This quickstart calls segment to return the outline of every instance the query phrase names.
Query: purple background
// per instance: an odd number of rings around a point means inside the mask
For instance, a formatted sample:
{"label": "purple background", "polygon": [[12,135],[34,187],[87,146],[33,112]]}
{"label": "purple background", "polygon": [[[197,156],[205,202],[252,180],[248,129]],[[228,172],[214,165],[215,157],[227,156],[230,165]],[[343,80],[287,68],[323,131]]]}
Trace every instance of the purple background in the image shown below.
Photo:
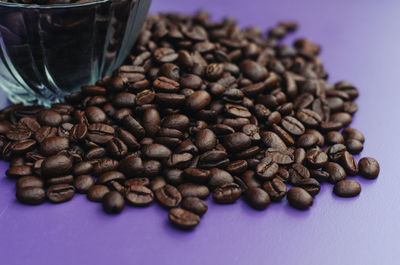
{"label": "purple background", "polygon": [[[400,146],[395,137],[400,137],[398,101],[400,97],[399,83],[400,11],[400,1],[331,1],[309,0],[305,1],[259,0],[244,1],[222,0],[153,0],[152,12],[165,11],[179,11],[191,13],[199,8],[212,9],[213,18],[218,19],[228,15],[235,17],[242,26],[257,25],[264,29],[283,19],[297,20],[301,26],[297,36],[306,36],[323,46],[322,56],[332,82],[344,79],[351,81],[360,89],[361,95],[357,101],[360,108],[352,125],[364,132],[367,140],[362,155],[376,157],[381,164],[381,174],[377,180],[369,181],[356,177],[361,182],[363,190],[359,198],[341,199],[332,195],[332,186],[324,184],[310,211],[301,212],[291,209],[286,202],[270,205],[268,209],[260,212],[250,209],[243,201],[227,206],[221,206],[210,203],[209,210],[198,227],[192,232],[181,232],[170,227],[167,220],[167,213],[155,204],[145,209],[127,207],[121,215],[111,216],[102,213],[101,205],[87,201],[84,196],[76,196],[71,202],[60,205],[47,204],[37,207],[20,205],[15,198],[14,182],[3,176],[7,166],[3,161],[0,166],[0,264],[8,265],[35,264],[190,264],[351,264],[399,264],[396,255],[400,248],[399,239],[400,233],[399,214],[400,195],[399,191],[400,177],[395,169],[395,162],[400,163],[399,155],[395,152]],[[3,92],[0,106],[7,106]]]}

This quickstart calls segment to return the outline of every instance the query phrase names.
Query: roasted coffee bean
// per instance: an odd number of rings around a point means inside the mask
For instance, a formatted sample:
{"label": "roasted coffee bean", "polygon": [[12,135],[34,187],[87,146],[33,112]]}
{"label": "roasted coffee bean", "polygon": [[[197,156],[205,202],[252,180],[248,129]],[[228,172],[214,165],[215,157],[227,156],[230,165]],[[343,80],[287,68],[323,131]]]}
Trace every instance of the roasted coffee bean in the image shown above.
{"label": "roasted coffee bean", "polygon": [[44,184],[43,180],[37,177],[33,176],[24,176],[19,178],[16,184],[17,190],[20,189],[26,188],[28,187],[43,188]]}
{"label": "roasted coffee bean", "polygon": [[330,147],[329,148],[327,152],[328,155],[330,160],[333,161],[339,161],[339,160],[343,155],[346,150],[346,146],[345,146],[342,144],[336,144]]}
{"label": "roasted coffee bean", "polygon": [[[150,185],[149,185],[151,189],[153,192],[158,189],[164,186],[165,185],[166,185],[165,179],[161,177],[157,177],[152,180],[151,179]],[[135,185],[139,185],[141,184],[137,184]]]}
{"label": "roasted coffee bean", "polygon": [[267,77],[268,73],[268,72],[265,67],[262,66],[256,62],[246,59],[240,63],[240,69],[246,77],[250,79],[254,82],[262,81]]}
{"label": "roasted coffee bean", "polygon": [[194,197],[186,197],[188,198],[184,198],[181,204],[182,208],[196,214],[201,217],[202,216],[207,212],[208,208],[206,202],[198,198]]}
{"label": "roasted coffee bean", "polygon": [[92,185],[94,186],[90,187],[87,193],[87,198],[91,201],[97,202],[101,202],[104,196],[110,191],[108,187],[104,185]]}
{"label": "roasted coffee bean", "polygon": [[200,152],[203,152],[211,150],[216,146],[217,142],[217,138],[213,131],[209,129],[204,129],[202,130],[201,130],[196,134],[195,143],[197,147]]}
{"label": "roasted coffee bean", "polygon": [[251,145],[251,138],[245,134],[241,132],[237,132],[225,136],[223,141],[226,148],[232,152],[236,152],[241,151],[245,149]]}
{"label": "roasted coffee bean", "polygon": [[359,160],[358,165],[360,175],[364,177],[369,179],[373,179],[377,177],[379,175],[380,169],[379,163],[373,158],[368,157],[364,157]]}
{"label": "roasted coffee bean", "polygon": [[328,155],[324,152],[318,149],[318,148],[314,148],[309,150],[308,149],[306,157],[308,165],[313,168],[320,168],[324,166],[328,161]]}
{"label": "roasted coffee bean", "polygon": [[346,178],[347,175],[343,167],[336,163],[332,162],[328,162],[324,167],[325,171],[329,173],[329,183],[330,181],[333,185],[334,184]]}
{"label": "roasted coffee bean", "polygon": [[204,183],[208,181],[210,177],[210,171],[201,169],[193,168],[188,168],[183,171],[183,173],[184,177],[189,181],[199,183]]}
{"label": "roasted coffee bean", "polygon": [[360,141],[362,143],[364,143],[365,139],[363,134],[358,130],[354,128],[344,128],[342,132],[343,137],[347,140],[348,139],[352,139]]}
{"label": "roasted coffee bean", "polygon": [[324,136],[321,134],[322,133],[314,129],[307,129],[305,133],[307,134],[311,134],[317,137],[318,139],[317,145],[320,147],[326,146],[325,145],[325,141]]}
{"label": "roasted coffee bean", "polygon": [[140,145],[136,138],[130,133],[127,131],[121,128],[117,128],[116,130],[116,134],[119,139],[127,146],[128,150],[133,151],[135,151],[139,149],[140,147]]}
{"label": "roasted coffee bean", "polygon": [[319,182],[328,182],[329,180],[329,173],[323,170],[309,169],[310,174],[312,178],[314,178]]}
{"label": "roasted coffee bean", "polygon": [[[118,162],[114,160],[109,159],[108,158],[107,163],[111,165],[104,168],[108,168],[111,170],[106,170],[108,171],[116,169],[118,167],[120,171],[124,173],[128,178],[133,177],[140,177],[142,173],[143,175],[144,169],[144,167],[143,162],[141,158],[134,155],[129,155],[131,156],[127,156],[118,166]],[[97,163],[101,168],[103,168],[101,164]],[[102,170],[103,172],[107,172],[103,170]]]}
{"label": "roasted coffee bean", "polygon": [[108,125],[101,123],[96,123],[89,125],[88,128],[87,138],[91,141],[97,144],[105,144],[112,139],[115,131],[114,128]]}
{"label": "roasted coffee bean", "polygon": [[126,156],[128,152],[128,148],[123,141],[116,137],[115,137],[111,139],[111,140],[107,142],[107,151],[113,158],[120,159]]}
{"label": "roasted coffee bean", "polygon": [[311,195],[308,192],[301,188],[297,187],[293,187],[288,191],[287,196],[287,197],[289,204],[295,208],[302,210],[308,209],[313,203],[313,199]]}
{"label": "roasted coffee bean", "polygon": [[25,176],[30,176],[33,174],[31,166],[23,165],[19,166],[10,167],[6,172],[6,175],[11,178],[19,178]]}
{"label": "roasted coffee bean", "polygon": [[186,101],[186,105],[190,110],[194,111],[198,111],[203,109],[209,105],[211,101],[211,97],[209,93],[205,91],[201,90],[199,91],[197,91],[190,95]]}
{"label": "roasted coffee bean", "polygon": [[294,145],[295,142],[291,135],[288,133],[279,126],[276,124],[272,124],[272,129],[285,143],[286,144],[290,146],[290,145]]}
{"label": "roasted coffee bean", "polygon": [[225,184],[229,184],[234,182],[234,180],[230,173],[224,170],[217,168],[212,168],[209,172],[210,176],[209,183],[208,183],[211,189],[213,189],[217,188],[217,187]]}
{"label": "roasted coffee bean", "polygon": [[305,133],[305,128],[303,124],[298,120],[295,118],[290,116],[286,116],[286,117],[282,119],[281,124],[283,128],[291,134],[295,136],[299,136]]}
{"label": "roasted coffee bean", "polygon": [[46,195],[46,193],[44,189],[40,187],[35,187],[31,186],[33,187],[25,187],[18,189],[17,188],[16,196],[18,200],[22,203],[32,205],[37,205],[43,203],[45,199]]}
{"label": "roasted coffee bean", "polygon": [[126,115],[122,120],[122,123],[129,132],[138,139],[142,139],[145,136],[146,132],[143,126],[135,119],[130,115]]}
{"label": "roasted coffee bean", "polygon": [[102,201],[102,205],[105,212],[111,214],[116,214],[120,213],[123,209],[125,205],[125,202],[123,197],[119,192],[115,191],[110,191],[103,197]]}
{"label": "roasted coffee bean", "polygon": [[224,184],[219,186],[214,190],[213,195],[213,200],[218,203],[222,204],[226,204],[233,203],[238,200],[241,195],[242,191],[240,187],[240,186],[235,183],[227,183],[229,184]]}
{"label": "roasted coffee bean", "polygon": [[125,199],[131,204],[135,206],[146,206],[152,203],[154,196],[153,192],[148,188],[147,187],[138,185],[139,186],[131,186],[126,190],[125,195]]}
{"label": "roasted coffee bean", "polygon": [[197,197],[201,199],[203,199],[207,198],[210,193],[209,189],[204,185],[194,184],[190,183],[186,183],[178,186],[178,189],[181,194],[183,198],[190,197]]}
{"label": "roasted coffee bean", "polygon": [[241,174],[248,169],[248,164],[246,160],[237,160],[229,163],[225,169],[227,171],[231,174],[233,175],[237,175]]}
{"label": "roasted coffee bean", "polygon": [[87,161],[83,161],[78,163],[73,166],[73,170],[72,170],[74,175],[77,176],[88,174],[92,173],[93,167],[92,163],[91,163]]}
{"label": "roasted coffee bean", "polygon": [[54,155],[63,150],[65,150],[69,149],[69,142],[67,138],[59,136],[52,136],[54,137],[49,137],[43,140],[40,145],[40,150],[41,154],[45,156],[49,156]]}
{"label": "roasted coffee bean", "polygon": [[330,131],[332,132],[328,132],[326,136],[326,141],[327,143],[332,145],[337,144],[343,144],[344,142],[344,138],[341,133],[334,131]]}
{"label": "roasted coffee bean", "polygon": [[260,161],[256,168],[256,172],[259,178],[263,180],[269,180],[273,178],[277,172],[278,172],[279,168],[278,164],[274,162],[273,161],[271,157],[266,157]]}
{"label": "roasted coffee bean", "polygon": [[70,132],[69,137],[71,141],[76,142],[84,140],[87,134],[88,130],[87,126],[85,124],[81,123],[79,124],[75,124],[72,128]]}
{"label": "roasted coffee bean", "polygon": [[178,189],[168,184],[158,189],[154,192],[155,196],[161,205],[166,208],[170,208],[177,207],[180,203],[182,200],[182,196],[178,190]]}
{"label": "roasted coffee bean", "polygon": [[89,149],[86,154],[85,157],[87,160],[93,160],[103,158],[105,157],[107,153],[105,148],[101,147],[95,147],[90,149]]}
{"label": "roasted coffee bean", "polygon": [[353,197],[359,195],[361,191],[361,186],[357,181],[353,180],[346,179],[340,181],[335,184],[333,191],[337,196],[344,197]]}
{"label": "roasted coffee bean", "polygon": [[280,165],[285,165],[292,164],[294,161],[294,157],[292,153],[286,150],[277,148],[268,148],[266,152],[265,153],[265,157],[268,157],[272,159],[272,162],[276,163]]}
{"label": "roasted coffee bean", "polygon": [[97,183],[100,184],[106,184],[112,181],[114,181],[123,182],[125,179],[125,175],[122,173],[118,171],[108,171],[99,176],[98,180],[97,178]]}
{"label": "roasted coffee bean", "polygon": [[102,123],[106,121],[107,116],[103,111],[102,109],[94,106],[90,106],[86,108],[85,112],[88,119],[90,123]]}
{"label": "roasted coffee bean", "polygon": [[82,193],[87,193],[90,188],[95,184],[95,182],[92,176],[88,175],[80,175],[76,177],[74,181],[74,187],[75,187],[77,192]]}
{"label": "roasted coffee bean", "polygon": [[56,127],[62,122],[62,117],[59,113],[55,111],[50,109],[45,109],[47,110],[42,110],[38,115],[38,119],[39,123],[43,126],[47,126]]}
{"label": "roasted coffee bean", "polygon": [[54,203],[58,203],[65,202],[69,200],[74,196],[75,192],[75,190],[73,186],[68,184],[58,184],[49,187],[46,192],[47,197],[50,201]]}
{"label": "roasted coffee bean", "polygon": [[18,123],[18,126],[22,128],[25,128],[34,133],[40,128],[40,124],[38,123],[36,119],[29,117],[23,117],[25,118],[21,118]]}
{"label": "roasted coffee bean", "polygon": [[261,138],[266,147],[269,148],[269,147],[283,149],[283,150],[287,148],[285,143],[284,142],[276,133],[268,131],[261,133]]}
{"label": "roasted coffee bean", "polygon": [[73,184],[74,178],[72,175],[67,175],[63,176],[60,176],[52,178],[47,179],[46,183],[48,187],[49,186],[60,184]]}
{"label": "roasted coffee bean", "polygon": [[249,205],[258,210],[262,210],[266,208],[270,203],[270,197],[267,192],[260,188],[259,188],[253,187],[255,188],[248,188],[246,192],[246,198],[249,204]]}
{"label": "roasted coffee bean", "polygon": [[298,164],[303,164],[306,158],[306,152],[304,148],[297,148],[294,153],[294,162]]}
{"label": "roasted coffee bean", "polygon": [[36,145],[36,141],[34,140],[29,139],[25,140],[21,140],[17,141],[11,143],[9,147],[9,152],[10,152],[12,156],[19,156],[24,154],[35,149]]}
{"label": "roasted coffee bean", "polygon": [[357,140],[353,139],[347,139],[345,142],[346,147],[348,151],[352,154],[359,154],[363,149],[363,143]]}
{"label": "roasted coffee bean", "polygon": [[58,155],[51,156],[45,159],[41,165],[41,172],[45,177],[50,178],[58,176],[66,175],[71,169],[72,167],[72,160],[71,158],[60,154]]}
{"label": "roasted coffee bean", "polygon": [[310,177],[310,173],[308,169],[304,166],[300,164],[294,164],[293,163],[292,168],[289,169],[289,174],[290,182],[294,185],[305,179],[311,178]]}
{"label": "roasted coffee bean", "polygon": [[301,109],[296,113],[296,117],[304,124],[309,127],[317,127],[322,120],[322,119],[319,114],[309,109]]}
{"label": "roasted coffee bean", "polygon": [[30,130],[24,129],[12,129],[6,132],[6,137],[10,140],[17,141],[29,139],[31,137],[32,133]]}
{"label": "roasted coffee bean", "polygon": [[335,113],[331,115],[330,120],[330,121],[334,122],[338,122],[342,124],[343,127],[347,127],[352,121],[352,118],[350,114],[343,112],[338,112],[340,113]]}
{"label": "roasted coffee bean", "polygon": [[307,149],[316,146],[318,142],[318,138],[315,135],[311,134],[304,134],[300,136],[296,142],[296,146],[299,147],[300,147]]}
{"label": "roasted coffee bean", "polygon": [[301,179],[293,185],[300,187],[307,191],[311,196],[315,196],[319,193],[320,189],[320,184],[316,179],[312,178],[304,178],[306,179]]}
{"label": "roasted coffee bean", "polygon": [[358,174],[358,167],[357,163],[354,158],[349,152],[345,151],[343,155],[340,160],[340,163],[341,165],[345,170],[348,175],[353,176],[357,174]]}
{"label": "roasted coffee bean", "polygon": [[168,215],[170,222],[176,226],[181,229],[192,229],[198,225],[200,221],[200,217],[194,213],[191,212],[187,210],[178,208],[173,208],[169,210],[169,214]]}
{"label": "roasted coffee bean", "polygon": [[146,134],[149,136],[154,136],[160,129],[160,124],[161,120],[159,112],[156,109],[152,108],[150,109],[148,109],[144,112],[142,120],[143,120],[143,126],[146,131]]}
{"label": "roasted coffee bean", "polygon": [[284,182],[278,178],[274,178],[273,180],[265,182],[263,186],[263,188],[268,194],[272,201],[279,201],[283,199],[283,198],[286,194],[287,188]]}

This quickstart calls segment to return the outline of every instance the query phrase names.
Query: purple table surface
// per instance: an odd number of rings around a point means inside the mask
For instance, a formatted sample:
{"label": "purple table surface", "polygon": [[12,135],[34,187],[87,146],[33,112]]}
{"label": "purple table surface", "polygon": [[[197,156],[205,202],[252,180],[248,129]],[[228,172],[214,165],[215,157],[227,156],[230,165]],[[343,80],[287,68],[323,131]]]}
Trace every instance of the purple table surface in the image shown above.
{"label": "purple table surface", "polygon": [[[323,49],[322,55],[332,83],[344,79],[352,82],[360,89],[359,108],[352,126],[363,131],[367,139],[361,156],[373,156],[380,162],[381,170],[379,178],[372,181],[354,177],[362,183],[363,191],[359,197],[350,199],[337,198],[332,193],[332,185],[324,184],[311,209],[307,211],[298,211],[290,208],[286,202],[271,204],[266,211],[254,211],[242,201],[230,206],[220,206],[210,202],[209,210],[198,227],[193,232],[184,232],[172,229],[167,220],[167,212],[155,204],[145,209],[127,207],[121,215],[111,216],[104,214],[100,205],[87,201],[84,195],[76,196],[71,202],[60,205],[45,204],[37,207],[23,206],[15,200],[15,183],[3,176],[8,164],[0,162],[0,264],[8,265],[35,264],[66,264],[189,264],[193,265],[214,264],[350,264],[354,265],[399,264],[396,254],[400,249],[400,213],[398,207],[400,203],[400,177],[394,166],[400,162],[398,153],[400,132],[398,105],[400,96],[399,82],[400,42],[400,1],[331,1],[309,0],[304,1],[270,0],[235,1],[231,0],[168,0],[153,0],[152,12],[167,11],[177,11],[191,13],[200,8],[212,9],[213,18],[219,19],[227,15],[235,17],[242,26],[256,25],[265,29],[284,19],[297,20],[301,26],[296,36],[305,36],[322,45]],[[8,105],[3,92],[0,102],[1,107]]]}

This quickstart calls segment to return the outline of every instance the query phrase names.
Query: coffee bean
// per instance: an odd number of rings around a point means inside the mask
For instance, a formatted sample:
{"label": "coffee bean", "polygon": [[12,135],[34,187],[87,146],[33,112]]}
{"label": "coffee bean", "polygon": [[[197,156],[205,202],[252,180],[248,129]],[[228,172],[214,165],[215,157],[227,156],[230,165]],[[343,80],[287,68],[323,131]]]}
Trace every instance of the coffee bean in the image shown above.
{"label": "coffee bean", "polygon": [[197,91],[190,95],[186,101],[186,106],[193,111],[198,111],[203,109],[209,105],[211,101],[211,97],[209,93],[205,91],[201,90],[202,91]]}
{"label": "coffee bean", "polygon": [[74,196],[75,192],[75,190],[73,186],[68,184],[58,184],[49,187],[46,192],[47,197],[50,201],[54,203],[58,203],[65,202],[69,200]]}
{"label": "coffee bean", "polygon": [[131,186],[126,190],[125,195],[125,199],[131,204],[135,206],[146,206],[152,203],[154,196],[153,192],[148,188],[147,187],[138,185],[139,186]]}
{"label": "coffee bean", "polygon": [[337,144],[343,144],[344,142],[344,138],[341,133],[334,131],[332,131],[327,133],[326,138],[327,143],[328,143],[332,145]]}
{"label": "coffee bean", "polygon": [[125,205],[125,202],[123,197],[119,192],[115,191],[110,191],[103,197],[102,201],[102,205],[105,212],[111,214],[116,214],[121,213]]}
{"label": "coffee bean", "polygon": [[287,196],[287,197],[289,204],[295,208],[302,210],[308,209],[313,203],[313,199],[311,195],[308,192],[301,188],[297,187],[293,187],[288,191]]}
{"label": "coffee bean", "polygon": [[201,169],[193,168],[188,168],[183,171],[183,173],[184,177],[189,181],[200,183],[204,183],[208,181],[210,177],[210,171]]}
{"label": "coffee bean", "polygon": [[281,123],[282,127],[286,130],[291,134],[295,136],[299,136],[305,133],[305,128],[303,124],[295,118],[290,116],[286,116],[286,117],[282,119]]}
{"label": "coffee bean", "polygon": [[47,126],[56,127],[62,122],[62,117],[59,113],[55,111],[50,109],[45,109],[47,110],[42,110],[38,115],[38,119],[39,123],[43,126]]}
{"label": "coffee bean", "polygon": [[78,142],[84,140],[87,134],[88,130],[87,126],[85,124],[81,123],[79,124],[75,124],[72,128],[69,136],[71,141],[76,142]]}
{"label": "coffee bean", "polygon": [[126,115],[122,120],[122,122],[126,129],[134,136],[139,139],[141,139],[145,136],[146,132],[142,125],[135,119],[130,115]]}
{"label": "coffee bean", "polygon": [[90,188],[95,184],[95,182],[92,176],[88,175],[80,175],[76,177],[74,181],[74,187],[75,187],[77,192],[82,193],[87,193]]}
{"label": "coffee bean", "polygon": [[233,152],[236,152],[241,151],[250,146],[251,145],[251,141],[250,137],[245,134],[241,132],[237,132],[225,136],[224,139],[224,146],[229,150]]}
{"label": "coffee bean", "polygon": [[322,119],[319,114],[309,109],[301,109],[296,113],[296,117],[304,124],[309,127],[317,127],[322,120]]}
{"label": "coffee bean", "polygon": [[240,187],[240,186],[235,183],[227,183],[229,184],[224,184],[219,186],[214,190],[213,194],[213,198],[215,202],[222,204],[226,204],[233,203],[237,200],[238,200],[241,195],[242,191]]}
{"label": "coffee bean", "polygon": [[342,197],[353,197],[359,195],[361,191],[361,186],[357,181],[346,179],[347,180],[342,180],[336,183],[333,190],[336,195]]}
{"label": "coffee bean", "polygon": [[327,152],[328,155],[330,160],[333,161],[339,161],[339,160],[343,155],[346,150],[346,146],[345,146],[342,144],[336,144],[330,147],[329,148]]}
{"label": "coffee bean", "polygon": [[331,115],[330,120],[330,121],[337,122],[341,123],[344,127],[348,126],[352,121],[352,118],[350,114],[343,112],[339,112]]}
{"label": "coffee bean", "polygon": [[190,197],[197,197],[201,199],[203,199],[207,198],[210,192],[206,185],[202,185],[194,184],[190,183],[186,183],[178,186],[178,189],[181,194],[183,198]]}
{"label": "coffee bean", "polygon": [[346,147],[348,151],[352,154],[358,154],[363,150],[363,146],[362,142],[359,141],[354,139],[347,139],[345,142]]}
{"label": "coffee bean", "polygon": [[113,158],[120,159],[126,156],[128,152],[128,148],[123,141],[116,137],[115,137],[111,139],[111,140],[107,142],[107,151]]}
{"label": "coffee bean", "polygon": [[334,184],[346,178],[347,175],[344,169],[338,164],[333,162],[329,162],[325,165],[324,169],[329,173],[329,182],[333,184]]}
{"label": "coffee bean", "polygon": [[132,134],[125,130],[121,128],[117,128],[116,130],[116,134],[119,139],[127,146],[128,150],[133,151],[135,151],[139,149],[140,148],[140,144],[137,141],[137,140]]}
{"label": "coffee bean", "polygon": [[45,198],[46,194],[43,188],[39,187],[25,187],[18,189],[16,195],[17,199],[22,203],[32,205],[37,205],[43,203]]}
{"label": "coffee bean", "polygon": [[270,203],[270,197],[267,192],[260,188],[248,188],[246,192],[246,198],[249,204],[249,205],[258,210],[262,210],[266,208]]}
{"label": "coffee bean", "polygon": [[287,148],[286,145],[282,139],[276,134],[273,132],[267,131],[261,133],[261,138],[266,147],[269,148],[269,147],[283,149],[283,150]]}
{"label": "coffee bean", "polygon": [[234,182],[234,180],[230,173],[224,170],[217,168],[212,168],[210,171],[210,176],[209,183],[208,183],[211,189],[214,189],[225,184],[229,184]]}
{"label": "coffee bean", "polygon": [[91,173],[93,169],[93,165],[89,162],[87,161],[83,161],[78,163],[73,166],[73,170],[72,170],[74,175],[77,176],[88,174],[90,174]]}
{"label": "coffee bean", "polygon": [[188,197],[184,199],[183,198],[182,205],[181,203],[182,208],[196,214],[201,217],[202,216],[207,212],[208,208],[207,203],[202,200],[198,198],[194,197]]}
{"label": "coffee bean", "polygon": [[309,150],[308,149],[306,157],[308,165],[309,165],[313,168],[320,168],[324,166],[328,161],[328,155],[320,150],[316,148],[314,148]]}
{"label": "coffee bean", "polygon": [[47,179],[46,184],[49,186],[60,184],[73,184],[74,178],[72,175],[66,175],[64,176],[60,176],[52,178]]}
{"label": "coffee bean", "polygon": [[24,165],[20,165],[22,166],[17,166],[11,167],[6,171],[6,175],[11,178],[19,178],[25,176],[30,176],[33,174],[32,171],[32,167]]}
{"label": "coffee bean", "polygon": [[29,187],[39,188],[43,188],[44,184],[43,180],[40,178],[33,176],[24,176],[19,178],[16,184],[17,190]]}
{"label": "coffee bean", "polygon": [[270,181],[265,182],[263,186],[263,188],[268,194],[272,201],[279,201],[283,199],[283,198],[286,194],[287,188],[284,182],[279,179],[279,178],[275,178]]}
{"label": "coffee bean", "polygon": [[59,176],[65,175],[71,170],[72,166],[72,159],[64,155],[55,155],[49,157],[45,159],[41,165],[41,173],[45,176],[49,178]]}
{"label": "coffee bean", "polygon": [[246,59],[240,63],[240,69],[244,74],[244,75],[250,79],[254,82],[262,81],[263,80],[267,77],[268,73],[268,71],[264,67],[257,63],[251,60]]}
{"label": "coffee bean", "polygon": [[216,146],[217,142],[217,138],[213,131],[209,129],[204,129],[202,130],[201,130],[196,134],[195,143],[198,148],[200,152],[203,152],[211,150]]}
{"label": "coffee bean", "polygon": [[301,147],[307,149],[316,146],[317,142],[318,144],[318,139],[315,135],[311,134],[304,134],[300,136],[296,142],[296,146]]}
{"label": "coffee bean", "polygon": [[277,148],[268,148],[266,152],[265,151],[265,156],[270,158],[273,160],[271,161],[280,165],[285,165],[292,164],[294,161],[294,157],[292,153],[286,150],[281,149]]}
{"label": "coffee bean", "polygon": [[103,110],[99,108],[94,106],[89,106],[91,107],[87,107],[85,111],[87,117],[90,123],[101,123],[105,122],[107,117]]}
{"label": "coffee bean", "polygon": [[65,150],[69,149],[69,142],[67,138],[59,136],[52,136],[54,137],[49,137],[43,140],[40,145],[40,152],[45,156],[49,156],[54,155],[63,150]]}
{"label": "coffee bean", "polygon": [[192,229],[198,225],[200,221],[200,217],[197,215],[187,210],[178,208],[171,208],[168,215],[170,222],[181,229]]}
{"label": "coffee bean", "polygon": [[363,134],[358,130],[354,128],[345,128],[344,130],[343,128],[342,134],[345,139],[352,139],[360,141],[362,143],[364,143],[365,139]]}
{"label": "coffee bean", "polygon": [[94,186],[90,187],[87,193],[87,198],[91,201],[97,202],[101,202],[104,196],[110,191],[108,187],[104,185],[92,185]]}
{"label": "coffee bean", "polygon": [[96,123],[89,125],[88,128],[87,138],[91,141],[97,144],[105,144],[112,139],[115,131],[114,128],[108,125],[101,123]]}
{"label": "coffee bean", "polygon": [[256,168],[256,172],[259,178],[263,180],[269,180],[273,178],[278,171],[279,169],[279,167],[277,163],[273,162],[271,157],[266,157],[260,161]]}
{"label": "coffee bean", "polygon": [[[144,171],[144,167],[143,162],[141,158],[134,155],[130,155],[123,159],[119,165],[117,161],[109,159],[105,161],[108,162],[103,166],[104,165],[100,163],[96,163],[98,164],[99,168],[105,168],[108,170],[100,170],[104,172],[113,170],[117,168],[118,167],[120,171],[124,173],[128,178],[131,177],[139,177]],[[107,165],[109,164],[110,166]],[[96,168],[96,164],[95,165]]]}
{"label": "coffee bean", "polygon": [[368,157],[364,157],[359,160],[358,165],[360,175],[364,177],[369,179],[373,179],[377,177],[379,175],[380,169],[379,163],[373,158]]}
{"label": "coffee bean", "polygon": [[99,176],[98,180],[97,178],[97,183],[100,184],[106,184],[113,181],[123,182],[125,179],[125,175],[122,173],[118,171],[108,171]]}
{"label": "coffee bean", "polygon": [[341,158],[340,163],[345,170],[348,175],[353,176],[357,174],[358,174],[358,166],[354,158],[349,152],[345,151],[342,157]]}
{"label": "coffee bean", "polygon": [[248,164],[246,160],[237,160],[229,163],[225,169],[231,174],[233,175],[237,175],[241,174],[248,169]]}
{"label": "coffee bean", "polygon": [[158,189],[154,192],[155,196],[161,205],[166,208],[170,208],[177,207],[180,203],[182,200],[182,196],[178,190],[178,189],[168,184]]}

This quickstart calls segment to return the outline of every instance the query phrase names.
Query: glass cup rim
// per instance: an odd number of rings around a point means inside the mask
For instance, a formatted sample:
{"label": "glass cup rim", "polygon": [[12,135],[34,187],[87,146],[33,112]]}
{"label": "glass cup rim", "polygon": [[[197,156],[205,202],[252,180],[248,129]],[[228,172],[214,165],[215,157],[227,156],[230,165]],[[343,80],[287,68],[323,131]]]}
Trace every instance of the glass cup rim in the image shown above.
{"label": "glass cup rim", "polygon": [[[69,8],[85,6],[89,6],[99,4],[103,4],[109,2],[121,2],[126,0],[94,0],[89,2],[81,3],[58,4],[47,5],[31,4],[15,3],[7,2],[3,2],[0,0],[0,7],[11,7],[29,9],[65,9]],[[141,0],[136,0],[139,1]]]}

